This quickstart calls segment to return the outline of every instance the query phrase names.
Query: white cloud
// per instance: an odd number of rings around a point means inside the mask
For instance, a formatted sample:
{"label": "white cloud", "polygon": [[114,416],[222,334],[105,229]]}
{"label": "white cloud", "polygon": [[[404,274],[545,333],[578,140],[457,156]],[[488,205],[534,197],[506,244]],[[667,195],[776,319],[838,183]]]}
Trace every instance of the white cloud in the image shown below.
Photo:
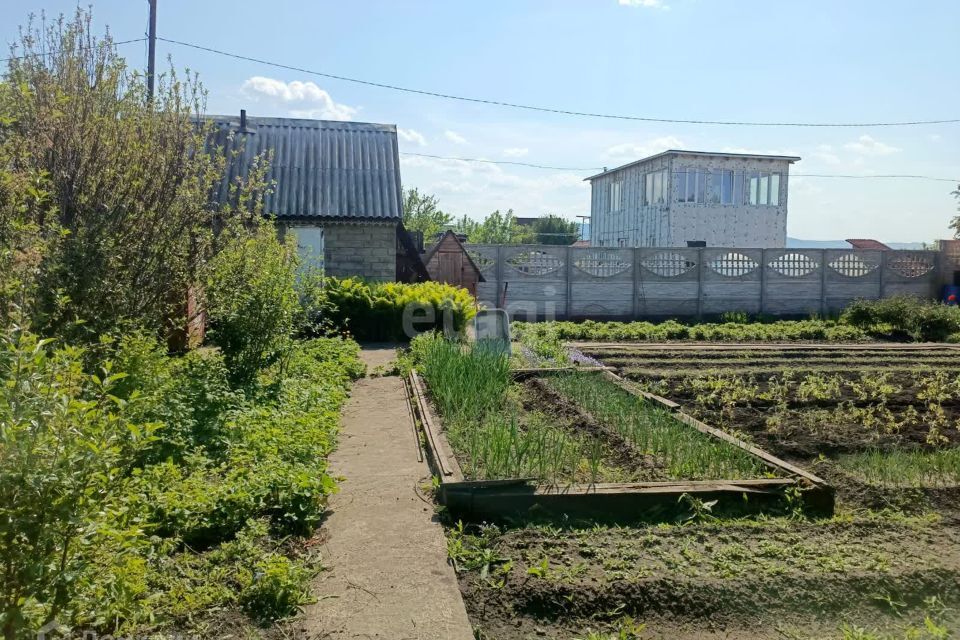
{"label": "white cloud", "polygon": [[896,153],[901,149],[881,142],[868,135],[862,135],[856,141],[845,144],[844,148],[860,155],[867,156],[884,156]]}
{"label": "white cloud", "polygon": [[835,166],[841,164],[841,160],[834,150],[833,146],[828,144],[822,144],[817,146],[816,150],[811,155],[812,158],[820,160],[826,164]]}
{"label": "white cloud", "polygon": [[[570,216],[586,211],[589,206],[589,185],[579,173],[567,172],[540,173],[523,170],[514,173],[497,164],[428,158],[417,156],[401,156],[401,165],[405,182],[439,197],[445,210],[453,212],[457,216],[466,214],[474,218],[480,218],[497,209],[504,211],[512,208],[517,215],[537,215],[552,213]],[[583,203],[572,207],[570,203]]]}
{"label": "white cloud", "polygon": [[622,6],[640,7],[643,8],[668,10],[670,7],[661,0],[618,0],[618,4]]}
{"label": "white cloud", "polygon": [[720,152],[735,154],[762,155],[796,156],[802,155],[792,150],[769,149],[742,147],[734,147],[728,146],[722,148]]}
{"label": "white cloud", "polygon": [[253,76],[244,81],[240,91],[249,99],[286,109],[292,117],[312,118],[338,120],[351,120],[357,112],[357,108],[335,102],[328,92],[312,82],[293,81],[288,83],[277,79],[259,76]]}
{"label": "white cloud", "polygon": [[643,143],[623,143],[615,145],[607,149],[606,155],[611,158],[636,160],[662,152],[671,149],[680,149],[685,146],[683,142],[674,136],[662,136]]}
{"label": "white cloud", "polygon": [[466,144],[466,139],[462,136],[456,132],[451,130],[448,130],[443,133],[447,140],[459,145]]}
{"label": "white cloud", "polygon": [[518,148],[507,148],[503,150],[503,156],[517,158],[526,156],[530,150],[527,148]]}
{"label": "white cloud", "polygon": [[404,129],[398,127],[397,132],[399,137],[403,140],[407,142],[413,143],[419,146],[426,146],[427,142],[424,136],[419,132],[413,129]]}

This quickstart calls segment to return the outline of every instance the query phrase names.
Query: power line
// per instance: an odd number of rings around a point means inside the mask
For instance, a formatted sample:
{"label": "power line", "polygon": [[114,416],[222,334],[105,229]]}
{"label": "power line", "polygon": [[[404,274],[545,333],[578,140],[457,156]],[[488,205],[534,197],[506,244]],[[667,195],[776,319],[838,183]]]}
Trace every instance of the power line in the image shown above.
{"label": "power line", "polygon": [[159,37],[161,41],[232,58],[315,76],[368,86],[402,92],[464,102],[489,105],[500,107],[573,116],[607,119],[678,124],[723,125],[734,126],[864,128],[869,127],[890,127],[960,123],[960,118],[885,122],[834,123],[733,121],[665,118],[586,112],[558,108],[529,105],[490,99],[461,96],[365,80],[293,66],[177,40]]}
{"label": "power line", "polygon": [[[0,58],[0,63],[24,59],[32,57],[44,57],[56,55],[64,51],[64,49],[59,49],[51,52],[34,53],[17,56],[13,56],[4,58]],[[110,41],[109,45],[116,46],[147,41],[148,37],[143,37],[139,38],[120,41]],[[88,47],[78,47],[77,50],[84,51],[90,49],[105,43],[104,42]]]}
{"label": "power line", "polygon": [[935,177],[920,175],[898,174],[853,175],[835,174],[788,174],[792,177],[836,178],[851,179],[918,179],[943,182],[948,182],[960,184],[960,179]]}
{"label": "power line", "polygon": [[[493,160],[476,158],[455,157],[400,151],[401,155],[413,156],[452,161],[469,162],[492,164],[500,164],[561,171],[602,171],[603,167],[565,167],[544,165],[514,161]],[[943,178],[920,175],[902,174],[884,174],[864,175],[842,174],[815,174],[789,173],[789,177],[833,178],[850,179],[917,179],[955,183],[960,184],[960,178]]]}
{"label": "power line", "polygon": [[430,158],[435,159],[456,161],[521,166],[542,169],[565,171],[576,171],[580,172],[593,171],[598,171],[602,168],[594,167],[565,167],[542,165],[517,161],[493,160],[474,158],[449,157],[445,156],[411,152],[406,152],[400,151],[401,155]]}

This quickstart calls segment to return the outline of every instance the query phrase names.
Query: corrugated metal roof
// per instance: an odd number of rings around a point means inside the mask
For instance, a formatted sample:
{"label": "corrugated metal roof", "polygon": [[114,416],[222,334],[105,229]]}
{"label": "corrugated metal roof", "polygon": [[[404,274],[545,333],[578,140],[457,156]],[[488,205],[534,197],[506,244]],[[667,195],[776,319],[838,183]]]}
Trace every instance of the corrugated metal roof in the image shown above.
{"label": "corrugated metal roof", "polygon": [[599,173],[583,179],[586,180],[592,180],[607,174],[614,172],[667,155],[687,155],[707,157],[721,157],[782,160],[791,163],[802,160],[797,156],[773,155],[761,154],[714,152],[671,149],[634,161],[610,169],[606,169]]}
{"label": "corrugated metal roof", "polygon": [[889,246],[875,239],[848,239],[844,240],[851,245],[855,249],[886,250],[892,250]]}
{"label": "corrugated metal roof", "polygon": [[242,148],[242,152],[228,161],[228,169],[219,189],[218,197],[221,202],[228,198],[230,184],[239,176],[246,176],[255,157],[270,149],[274,153],[268,177],[275,183],[272,192],[265,199],[265,211],[280,219],[325,218],[331,219],[398,220],[402,217],[402,198],[396,125],[303,119],[247,117],[245,133],[240,133],[240,118],[236,116],[209,116],[215,127],[209,143],[235,150]]}

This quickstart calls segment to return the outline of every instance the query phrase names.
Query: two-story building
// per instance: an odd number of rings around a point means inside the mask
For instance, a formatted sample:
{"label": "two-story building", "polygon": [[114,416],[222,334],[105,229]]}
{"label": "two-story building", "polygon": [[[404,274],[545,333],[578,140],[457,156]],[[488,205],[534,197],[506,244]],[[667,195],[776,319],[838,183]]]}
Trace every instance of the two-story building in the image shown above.
{"label": "two-story building", "polygon": [[673,150],[669,150],[586,178],[591,182],[591,242],[594,246],[627,247],[657,246],[662,247],[701,246],[722,247],[783,248],[786,242],[789,166],[800,157]]}

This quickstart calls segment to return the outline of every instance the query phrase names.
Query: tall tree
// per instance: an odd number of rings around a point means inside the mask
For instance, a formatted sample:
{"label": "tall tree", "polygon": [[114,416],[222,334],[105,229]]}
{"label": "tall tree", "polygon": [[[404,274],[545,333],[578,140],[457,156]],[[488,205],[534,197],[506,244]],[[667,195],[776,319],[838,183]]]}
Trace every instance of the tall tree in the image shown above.
{"label": "tall tree", "polygon": [[[954,237],[960,240],[960,215],[958,215],[953,217],[949,226],[954,232]],[[951,193],[960,202],[960,186],[959,184],[957,189]],[[960,210],[960,205],[958,205],[958,210]]]}
{"label": "tall tree", "polygon": [[404,191],[403,212],[403,223],[407,230],[422,232],[425,240],[430,241],[451,224],[453,220],[451,216],[440,209],[438,201],[435,195],[421,194],[417,188],[412,188]]}
{"label": "tall tree", "polygon": [[[205,93],[194,75],[181,80],[172,72],[158,77],[154,98],[148,96],[143,75],[127,68],[108,35],[98,39],[91,30],[91,14],[79,8],[72,20],[61,19],[40,30],[32,24],[25,28],[0,84],[4,85],[0,118],[0,164],[11,176],[0,182],[32,185],[26,206],[4,206],[0,195],[0,243],[6,255],[35,255],[32,314],[35,327],[41,331],[95,339],[100,333],[134,325],[162,331],[171,329],[197,271],[212,249],[212,218],[217,213],[209,201],[212,188],[223,176],[223,154],[196,153],[206,145],[208,127],[200,123]],[[257,206],[243,182],[233,184],[236,208]],[[0,273],[0,295],[10,291],[9,272]],[[42,250],[17,244],[24,240],[41,240]]]}
{"label": "tall tree", "polygon": [[570,221],[556,215],[550,214],[537,218],[533,226],[533,230],[536,242],[541,244],[564,245],[569,245],[575,242],[579,237],[579,233],[578,224],[574,221]]}

